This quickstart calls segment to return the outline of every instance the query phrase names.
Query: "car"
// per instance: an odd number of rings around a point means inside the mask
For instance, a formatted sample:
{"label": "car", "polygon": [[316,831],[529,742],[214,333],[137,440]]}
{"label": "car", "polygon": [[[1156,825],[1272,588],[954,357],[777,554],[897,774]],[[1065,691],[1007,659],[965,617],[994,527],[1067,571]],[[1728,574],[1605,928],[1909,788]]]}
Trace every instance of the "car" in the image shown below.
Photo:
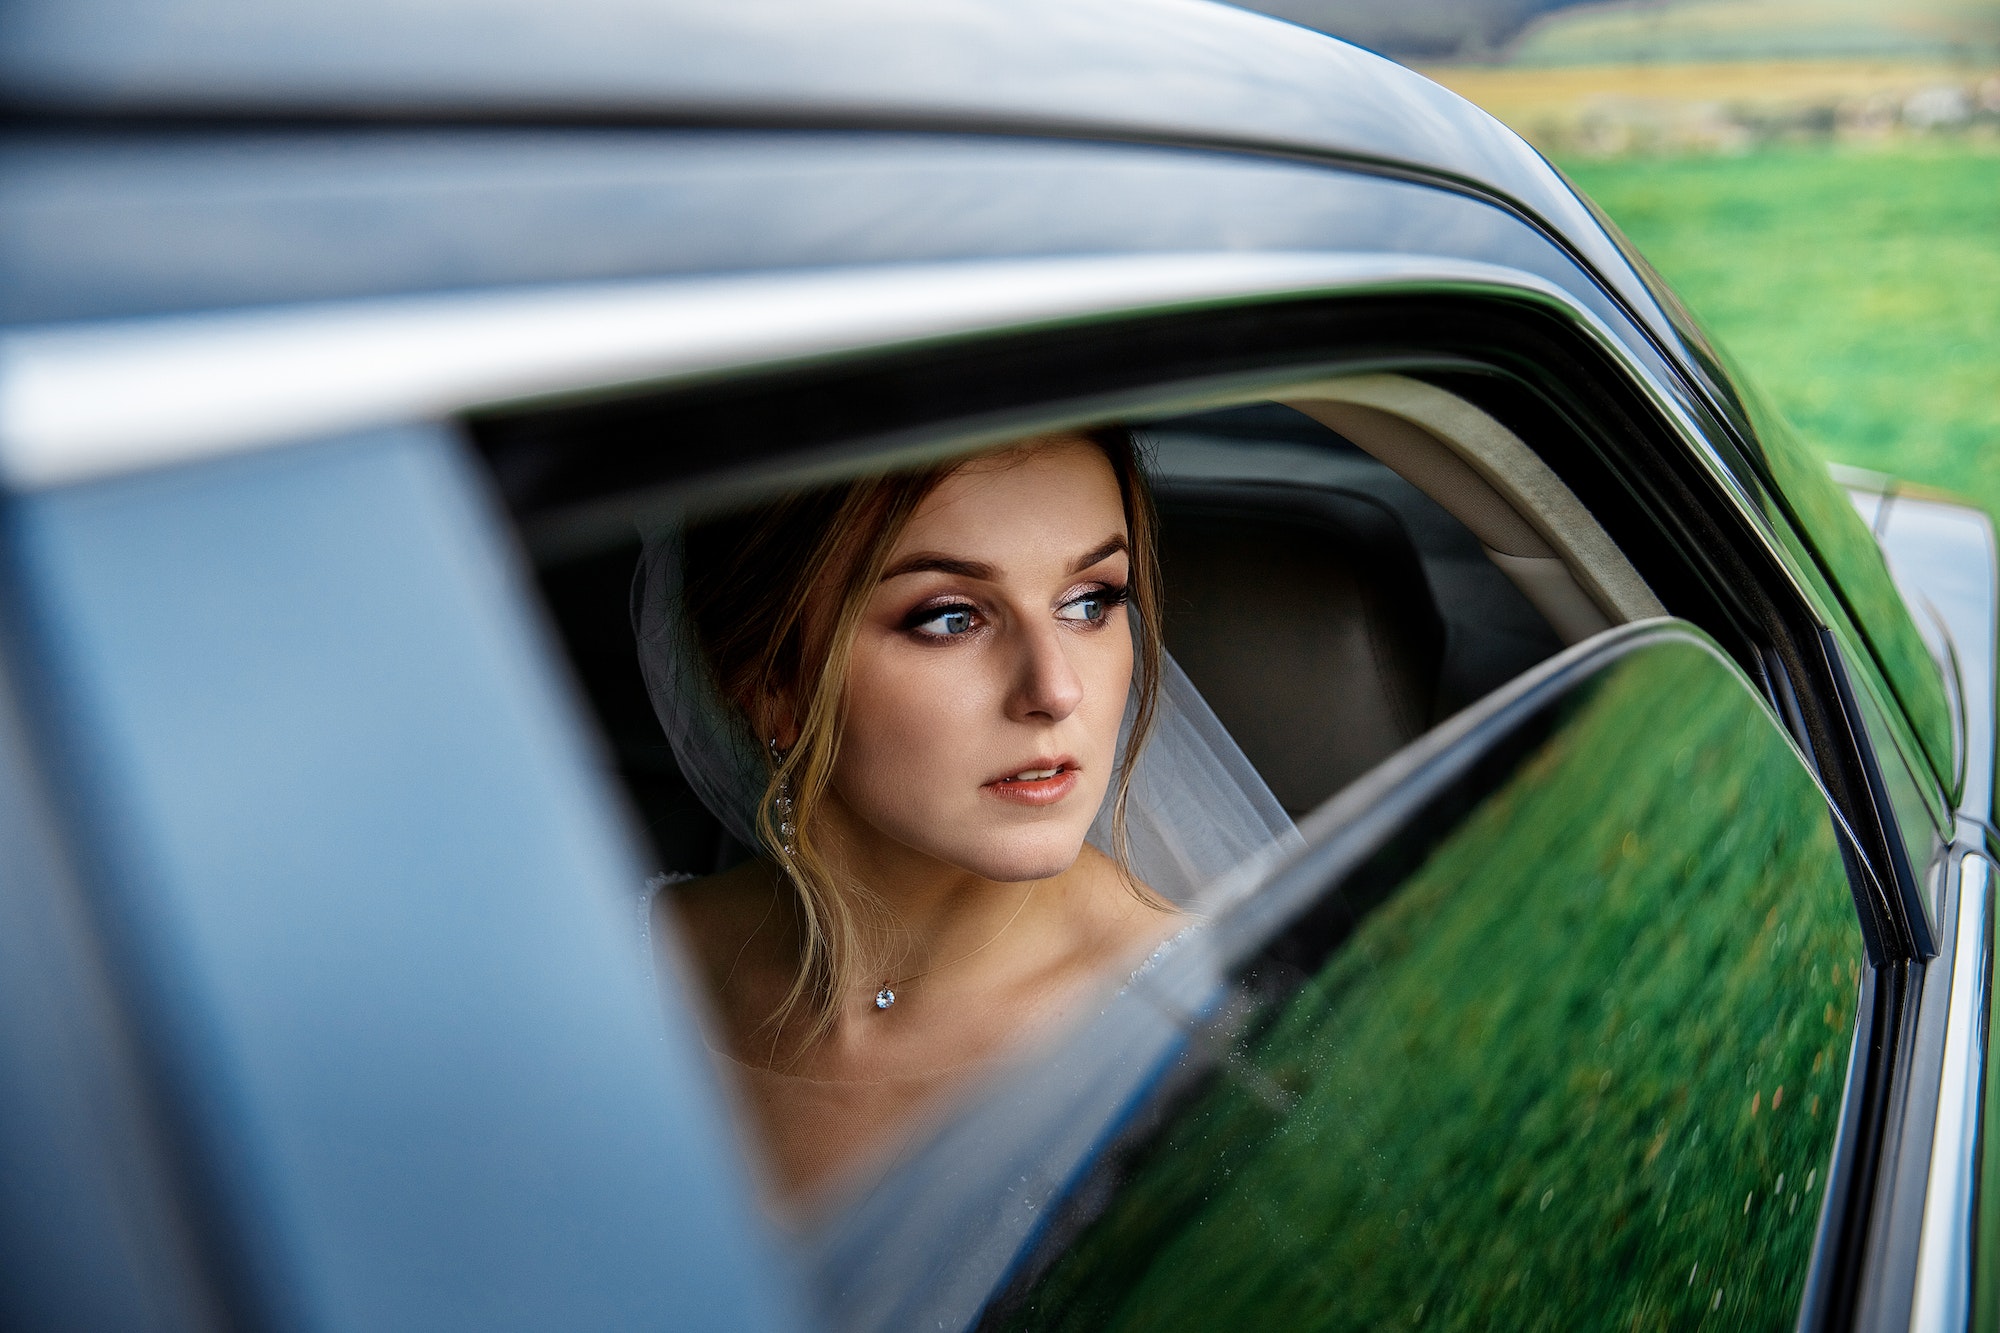
{"label": "car", "polygon": [[[17,1328],[1276,1328],[1676,1326],[1944,1329],[1992,1319],[1995,1207],[1983,1192],[1994,847],[1995,549],[1987,516],[1946,496],[1817,463],[1604,217],[1514,133],[1420,75],[1327,36],[1200,0],[346,0],[16,0],[0,18],[6,129],[0,397],[6,648],[0,690],[0,1321]],[[649,873],[715,869],[737,855],[691,797],[646,707],[625,608],[641,524],[808,480],[948,456],[1039,430],[1115,421],[1152,452],[1168,582],[1165,642],[1298,824],[1303,850],[1221,875],[1199,931],[1112,991],[1081,1026],[1016,1052],[855,1187],[809,1215],[778,1218],[672,952],[638,948],[634,910]]]}

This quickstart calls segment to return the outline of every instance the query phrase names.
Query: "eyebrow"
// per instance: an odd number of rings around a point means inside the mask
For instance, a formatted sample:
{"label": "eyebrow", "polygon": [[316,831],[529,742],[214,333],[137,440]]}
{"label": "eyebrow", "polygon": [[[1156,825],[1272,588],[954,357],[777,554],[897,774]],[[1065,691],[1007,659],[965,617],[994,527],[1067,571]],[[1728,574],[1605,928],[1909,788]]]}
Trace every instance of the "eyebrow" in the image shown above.
{"label": "eyebrow", "polygon": [[1124,534],[1116,534],[1075,562],[1070,569],[1071,574],[1078,573],[1102,561],[1119,552],[1129,552],[1129,544]]}
{"label": "eyebrow", "polygon": [[[968,560],[933,552],[917,552],[897,562],[883,572],[882,582],[914,573],[932,572],[979,580],[993,580],[995,573],[994,567],[984,562]],[[1121,534],[1113,536],[1075,561],[1070,567],[1070,574],[1080,572],[1121,551],[1130,551],[1127,539]]]}
{"label": "eyebrow", "polygon": [[917,572],[934,572],[981,580],[991,580],[994,573],[993,567],[983,562],[966,560],[937,553],[918,552],[892,565],[882,575],[882,582]]}

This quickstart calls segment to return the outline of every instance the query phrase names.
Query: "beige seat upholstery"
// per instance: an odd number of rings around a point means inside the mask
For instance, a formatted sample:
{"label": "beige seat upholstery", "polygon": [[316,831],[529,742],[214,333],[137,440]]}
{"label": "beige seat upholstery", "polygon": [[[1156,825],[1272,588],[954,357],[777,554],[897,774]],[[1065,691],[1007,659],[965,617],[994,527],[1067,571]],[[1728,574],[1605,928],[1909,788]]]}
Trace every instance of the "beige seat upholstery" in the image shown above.
{"label": "beige seat upholstery", "polygon": [[1426,729],[1434,719],[1444,632],[1417,554],[1395,514],[1368,496],[1337,489],[1259,481],[1166,482],[1160,489],[1166,644],[1287,809],[1302,815]]}

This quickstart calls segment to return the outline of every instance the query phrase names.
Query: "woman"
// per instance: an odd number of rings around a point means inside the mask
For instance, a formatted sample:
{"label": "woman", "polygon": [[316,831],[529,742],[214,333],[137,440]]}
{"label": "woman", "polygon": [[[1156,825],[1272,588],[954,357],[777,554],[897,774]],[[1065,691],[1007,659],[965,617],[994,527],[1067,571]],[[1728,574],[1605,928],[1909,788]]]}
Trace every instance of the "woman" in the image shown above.
{"label": "woman", "polygon": [[1129,435],[1096,431],[1040,436],[964,462],[801,493],[759,510],[710,521],[651,549],[634,604],[649,684],[683,767],[713,811],[770,855],[659,894],[653,912],[676,925],[707,985],[782,1196],[794,1203],[897,1143],[935,1097],[1013,1045],[1056,1026],[1180,929],[1186,918],[1132,870],[1125,815],[1159,695],[1158,581],[1152,513]]}

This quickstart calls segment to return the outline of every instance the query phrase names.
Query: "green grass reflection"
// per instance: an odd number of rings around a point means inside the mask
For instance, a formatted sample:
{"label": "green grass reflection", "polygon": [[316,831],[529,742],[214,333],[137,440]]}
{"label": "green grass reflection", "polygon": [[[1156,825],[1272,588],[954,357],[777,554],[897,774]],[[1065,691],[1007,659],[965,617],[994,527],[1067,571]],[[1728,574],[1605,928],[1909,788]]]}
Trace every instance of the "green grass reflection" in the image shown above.
{"label": "green grass reflection", "polygon": [[1825,806],[1791,752],[1736,679],[1700,648],[1676,643],[1627,657],[1499,790],[1485,800],[1241,1050],[1241,1064],[1218,1078],[1133,1161],[1120,1191],[1005,1322],[1035,1329],[1679,1328],[1707,1319],[1730,1328],[1790,1326],[1797,1308],[1837,1118],[1862,947]]}

